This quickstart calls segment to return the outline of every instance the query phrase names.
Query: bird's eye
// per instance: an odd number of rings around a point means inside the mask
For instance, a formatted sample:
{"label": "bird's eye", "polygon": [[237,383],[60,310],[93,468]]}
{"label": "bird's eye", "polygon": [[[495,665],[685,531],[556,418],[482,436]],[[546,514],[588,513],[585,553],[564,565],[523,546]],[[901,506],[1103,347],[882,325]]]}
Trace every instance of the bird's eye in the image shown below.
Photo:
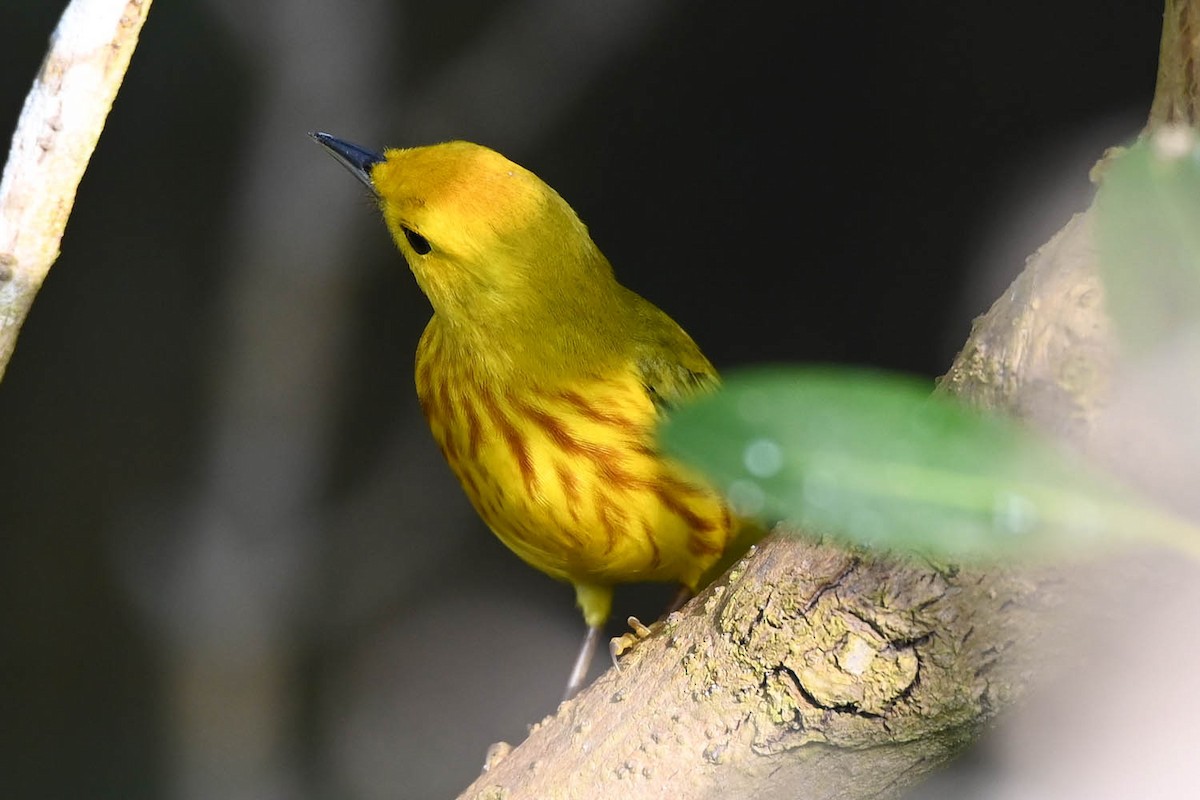
{"label": "bird's eye", "polygon": [[403,232],[409,244],[418,255],[425,255],[431,252],[432,248],[429,242],[425,237],[404,226]]}

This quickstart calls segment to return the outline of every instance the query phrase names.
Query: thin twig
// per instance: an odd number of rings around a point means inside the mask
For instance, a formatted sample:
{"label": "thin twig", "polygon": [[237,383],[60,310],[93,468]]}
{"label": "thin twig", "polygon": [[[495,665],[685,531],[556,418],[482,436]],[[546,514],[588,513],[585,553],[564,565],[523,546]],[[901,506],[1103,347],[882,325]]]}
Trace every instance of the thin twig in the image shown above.
{"label": "thin twig", "polygon": [[126,71],[152,0],[71,0],[52,37],[50,48],[22,109],[0,185],[0,380],[11,356],[19,330],[46,275],[54,262],[79,184]]}

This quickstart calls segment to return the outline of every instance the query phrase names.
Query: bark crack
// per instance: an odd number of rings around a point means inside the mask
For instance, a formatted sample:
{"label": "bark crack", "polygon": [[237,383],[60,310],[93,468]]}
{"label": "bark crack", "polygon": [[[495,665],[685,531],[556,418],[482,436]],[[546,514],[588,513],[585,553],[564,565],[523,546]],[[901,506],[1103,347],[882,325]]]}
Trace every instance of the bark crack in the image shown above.
{"label": "bark crack", "polygon": [[840,588],[854,571],[861,565],[862,561],[861,556],[851,556],[846,564],[839,573],[828,580],[820,586],[801,611],[801,616],[807,618],[825,595]]}

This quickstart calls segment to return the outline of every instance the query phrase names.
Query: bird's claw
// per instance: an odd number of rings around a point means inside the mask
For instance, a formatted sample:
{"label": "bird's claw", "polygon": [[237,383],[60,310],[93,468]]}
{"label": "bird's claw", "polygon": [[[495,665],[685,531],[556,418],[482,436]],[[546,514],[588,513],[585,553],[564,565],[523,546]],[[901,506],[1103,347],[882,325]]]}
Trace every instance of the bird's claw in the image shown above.
{"label": "bird's claw", "polygon": [[652,630],[635,617],[630,616],[627,621],[632,631],[610,640],[609,649],[614,667],[620,669],[618,661],[619,657],[630,651],[638,642],[650,636]]}

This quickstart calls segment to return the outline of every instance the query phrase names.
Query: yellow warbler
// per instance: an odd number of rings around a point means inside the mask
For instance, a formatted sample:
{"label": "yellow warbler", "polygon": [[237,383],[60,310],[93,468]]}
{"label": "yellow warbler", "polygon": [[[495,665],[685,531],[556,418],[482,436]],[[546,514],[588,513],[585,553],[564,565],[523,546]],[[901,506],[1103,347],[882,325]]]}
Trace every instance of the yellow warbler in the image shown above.
{"label": "yellow warbler", "polygon": [[725,551],[738,526],[724,500],[708,485],[659,453],[653,436],[656,419],[671,404],[718,385],[717,373],[692,340],[667,314],[617,282],[610,266],[571,207],[535,174],[486,147],[461,141],[377,153],[321,132],[312,136],[374,192],[389,231],[435,311],[416,349],[416,386],[421,405],[437,443],[479,514],[503,543],[534,568],[572,584],[589,630],[567,685],[568,698],[581,686],[611,608],[614,583],[671,580],[693,591]]}

